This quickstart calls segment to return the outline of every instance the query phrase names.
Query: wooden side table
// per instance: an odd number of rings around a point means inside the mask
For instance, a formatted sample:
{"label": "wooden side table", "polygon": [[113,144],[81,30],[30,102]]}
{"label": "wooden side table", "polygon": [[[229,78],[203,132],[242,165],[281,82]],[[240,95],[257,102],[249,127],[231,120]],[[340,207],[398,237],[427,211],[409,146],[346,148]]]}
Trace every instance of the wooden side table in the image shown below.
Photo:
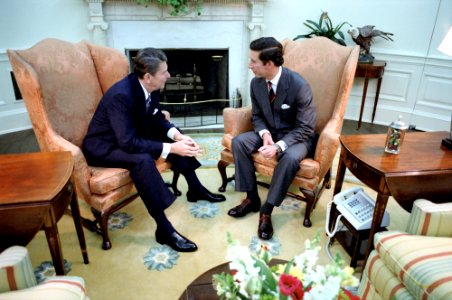
{"label": "wooden side table", "polygon": [[375,114],[379,96],[380,90],[386,64],[386,61],[376,60],[372,63],[358,63],[357,68],[355,73],[355,77],[364,77],[364,85],[359,118],[357,128],[358,129],[360,128],[367,91],[369,79],[378,79],[377,86],[372,115],[372,124],[374,121]]}
{"label": "wooden side table", "polygon": [[[340,136],[341,150],[334,191],[334,196],[341,191],[346,169],[367,186],[377,192],[372,223],[368,236],[369,241],[365,254],[366,261],[373,247],[373,240],[375,233],[381,230],[381,224],[389,197],[392,196],[403,209],[410,211],[415,200],[422,198],[438,203],[450,202],[452,195],[452,151],[441,145],[441,140],[449,135],[449,132],[407,132],[399,155],[384,153],[386,134],[369,134]],[[333,202],[330,214],[329,229],[333,228],[334,213],[336,208]]]}
{"label": "wooden side table", "polygon": [[79,208],[75,191],[72,184],[71,177],[74,165],[73,158],[70,152],[40,152],[22,154],[0,155],[0,251],[14,245],[26,246],[41,228],[45,231],[56,274],[61,275],[65,274],[63,257],[57,223],[64,213],[70,203],[72,214],[83,258],[85,264],[89,263],[84,234],[81,223]]}

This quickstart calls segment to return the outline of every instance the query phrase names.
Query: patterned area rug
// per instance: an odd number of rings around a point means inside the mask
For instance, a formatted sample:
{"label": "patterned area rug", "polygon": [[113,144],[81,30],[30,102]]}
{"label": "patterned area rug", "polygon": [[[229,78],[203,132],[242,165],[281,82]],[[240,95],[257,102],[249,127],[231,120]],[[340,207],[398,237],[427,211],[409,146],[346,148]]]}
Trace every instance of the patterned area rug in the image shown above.
{"label": "patterned area rug", "polygon": [[202,150],[201,154],[196,157],[201,163],[203,167],[215,167],[217,164],[220,157],[220,153],[223,149],[221,142],[224,133],[200,133],[198,134],[189,134],[198,144]]}
{"label": "patterned area rug", "polygon": [[[265,245],[274,257],[288,260],[304,251],[304,240],[313,238],[317,232],[324,232],[328,205],[332,198],[332,189],[326,189],[311,216],[313,226],[307,229],[302,225],[305,207],[304,203],[287,197],[280,208],[275,208],[272,218],[275,231],[274,237],[268,241],[262,241],[257,236],[258,213],[254,213],[239,219],[230,218],[227,214],[228,210],[241,202],[243,195],[234,191],[234,181],[228,184],[225,194],[227,201],[219,203],[211,203],[204,201],[190,203],[186,201],[187,186],[184,179],[180,179],[178,187],[184,193],[166,212],[174,227],[182,234],[197,243],[199,250],[193,253],[179,253],[166,246],[158,244],[155,239],[155,222],[148,214],[140,198],[112,216],[109,222],[112,249],[105,251],[101,249],[101,236],[85,230],[90,264],[84,265],[72,219],[66,215],[59,221],[58,226],[68,275],[83,277],[86,282],[88,296],[93,300],[102,299],[178,299],[187,285],[204,272],[226,261],[227,233],[244,245],[255,251]],[[204,151],[200,157],[203,167],[197,170],[197,174],[209,190],[216,192],[221,184],[221,178],[215,166],[218,160],[221,135],[192,135]],[[44,232],[39,232],[28,247],[38,281],[55,274]],[[408,214],[391,197],[387,209],[392,217],[389,229],[404,230]],[[339,253],[349,264],[350,258],[339,244],[336,243],[329,247],[331,254]],[[83,216],[91,218],[89,207],[80,201],[80,208]],[[329,262],[327,252],[322,249],[319,259],[321,265]],[[343,190],[356,186],[358,183],[344,182]],[[259,187],[260,198],[265,199],[267,191]],[[162,174],[166,181],[171,181],[172,172]],[[321,234],[323,248],[327,245],[327,235]],[[365,188],[370,197],[375,199],[376,193]],[[227,168],[228,176],[233,174],[233,166]],[[270,179],[259,177],[263,181]]]}

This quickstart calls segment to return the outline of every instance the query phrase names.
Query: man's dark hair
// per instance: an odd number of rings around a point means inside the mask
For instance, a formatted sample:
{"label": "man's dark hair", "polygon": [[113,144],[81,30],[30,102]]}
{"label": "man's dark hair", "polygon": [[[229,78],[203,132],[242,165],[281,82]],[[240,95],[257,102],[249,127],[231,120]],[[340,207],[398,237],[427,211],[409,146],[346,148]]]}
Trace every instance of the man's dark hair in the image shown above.
{"label": "man's dark hair", "polygon": [[259,58],[265,65],[268,61],[272,61],[276,66],[280,66],[284,63],[283,54],[283,49],[282,44],[272,37],[263,37],[250,42],[250,49],[254,51],[260,51]]}
{"label": "man's dark hair", "polygon": [[151,75],[155,75],[159,68],[159,65],[163,62],[167,62],[167,57],[163,51],[158,49],[152,48],[142,48],[137,54],[134,60],[134,73],[138,76],[136,77],[142,78],[146,73],[150,73]]}

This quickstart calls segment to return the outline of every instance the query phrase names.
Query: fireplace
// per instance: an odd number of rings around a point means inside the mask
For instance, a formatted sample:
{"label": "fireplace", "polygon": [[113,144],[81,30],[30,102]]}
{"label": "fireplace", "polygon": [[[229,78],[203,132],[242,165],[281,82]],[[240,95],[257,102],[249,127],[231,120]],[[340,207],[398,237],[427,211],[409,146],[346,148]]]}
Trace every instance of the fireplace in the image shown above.
{"label": "fireplace", "polygon": [[[228,78],[228,49],[162,49],[165,53],[168,59],[168,71],[171,76],[167,81],[161,92],[161,108],[170,112],[172,117],[182,122],[181,126],[186,127],[187,125],[196,126],[219,124],[217,123],[223,119],[217,117],[225,107],[237,107],[241,105],[237,98],[237,91],[234,95],[233,99],[229,99]],[[139,49],[128,49],[126,51],[131,69],[133,69],[134,62],[133,61]],[[191,118],[190,124],[187,124],[189,118]]]}
{"label": "fireplace", "polygon": [[[221,101],[228,106],[238,106],[237,99],[241,102],[241,94],[246,100],[249,88],[249,82],[253,75],[248,70],[248,46],[250,41],[262,35],[264,15],[264,3],[268,0],[204,0],[201,16],[194,13],[181,16],[170,16],[166,8],[152,4],[147,8],[137,5],[135,0],[85,0],[89,3],[90,15],[88,27],[93,31],[93,42],[115,48],[125,53],[146,47],[152,47],[164,50],[168,57],[168,64],[171,77],[163,92],[162,102],[168,106],[168,110],[174,112],[187,110],[184,105],[191,105],[192,112],[205,114],[202,108],[194,108],[193,103]],[[244,100],[244,105],[249,104]]]}

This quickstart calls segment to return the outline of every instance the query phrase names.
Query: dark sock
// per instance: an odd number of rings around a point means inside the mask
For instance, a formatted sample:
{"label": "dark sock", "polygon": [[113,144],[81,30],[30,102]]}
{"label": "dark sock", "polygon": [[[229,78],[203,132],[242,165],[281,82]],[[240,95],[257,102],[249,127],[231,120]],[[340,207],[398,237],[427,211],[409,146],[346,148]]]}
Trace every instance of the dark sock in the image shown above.
{"label": "dark sock", "polygon": [[253,202],[260,202],[260,199],[256,188],[255,190],[249,191],[247,193],[247,199],[249,199]]}
{"label": "dark sock", "polygon": [[261,208],[260,213],[263,214],[267,215],[271,215],[272,212],[274,207],[273,205],[268,203],[269,202],[265,202]]}
{"label": "dark sock", "polygon": [[188,187],[190,191],[195,192],[201,192],[201,193],[206,191],[206,189],[199,180],[195,172],[196,171],[190,171],[190,172],[183,174],[187,182]]}
{"label": "dark sock", "polygon": [[154,219],[155,220],[157,225],[157,229],[160,231],[162,231],[167,234],[172,234],[175,230],[171,223],[170,222],[167,218],[163,210],[159,212],[153,213],[151,215]]}

